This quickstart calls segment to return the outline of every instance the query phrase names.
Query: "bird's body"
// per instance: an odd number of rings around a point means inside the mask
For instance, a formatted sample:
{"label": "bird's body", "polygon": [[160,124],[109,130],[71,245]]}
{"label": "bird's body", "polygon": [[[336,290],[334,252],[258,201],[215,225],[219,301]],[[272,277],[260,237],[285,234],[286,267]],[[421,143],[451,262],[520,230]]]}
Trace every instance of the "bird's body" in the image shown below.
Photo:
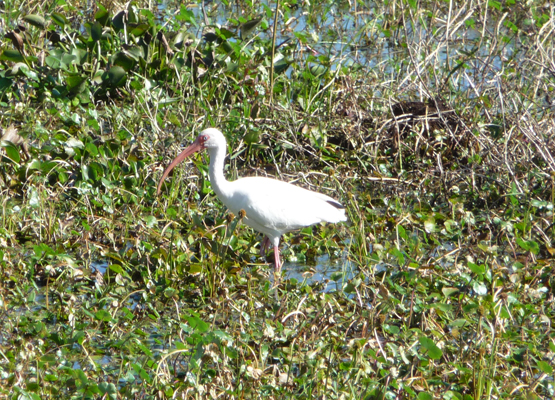
{"label": "bird's body", "polygon": [[210,157],[210,165],[209,172],[211,185],[218,197],[230,211],[237,215],[243,210],[247,213],[243,220],[247,225],[266,236],[261,245],[261,253],[265,252],[270,243],[274,246],[275,266],[278,271],[281,266],[279,255],[279,245],[280,237],[285,233],[322,222],[338,222],[346,220],[344,207],[338,202],[330,197],[320,193],[307,190],[289,183],[265,177],[251,177],[243,178],[233,181],[227,181],[223,174],[223,169],[227,146],[225,138],[219,130],[212,128],[208,128],[201,133],[192,145],[182,152],[165,170],[158,186],[158,194],[164,180],[172,169],[185,158],[197,151],[208,150]]}

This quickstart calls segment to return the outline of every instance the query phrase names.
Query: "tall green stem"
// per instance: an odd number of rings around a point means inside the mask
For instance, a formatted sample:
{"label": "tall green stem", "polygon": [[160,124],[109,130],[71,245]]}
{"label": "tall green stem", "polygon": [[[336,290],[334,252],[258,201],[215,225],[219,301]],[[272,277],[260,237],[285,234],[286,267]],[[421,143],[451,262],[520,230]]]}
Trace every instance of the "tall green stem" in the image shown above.
{"label": "tall green stem", "polygon": [[273,30],[272,45],[271,63],[270,68],[270,103],[273,103],[273,98],[274,78],[274,66],[275,48],[277,29],[277,23],[279,12],[279,7],[281,1],[277,0],[276,5]]}

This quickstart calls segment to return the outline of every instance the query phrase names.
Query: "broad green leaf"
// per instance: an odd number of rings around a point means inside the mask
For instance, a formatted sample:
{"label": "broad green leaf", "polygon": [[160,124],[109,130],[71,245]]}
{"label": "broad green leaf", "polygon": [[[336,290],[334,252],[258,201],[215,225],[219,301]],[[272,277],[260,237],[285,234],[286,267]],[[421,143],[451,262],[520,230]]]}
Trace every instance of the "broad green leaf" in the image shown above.
{"label": "broad green leaf", "polygon": [[453,295],[458,293],[459,291],[459,289],[451,287],[446,287],[442,288],[442,293],[447,297],[449,297]]}
{"label": "broad green leaf", "polygon": [[244,39],[243,40],[251,34],[255,29],[255,28],[259,26],[263,19],[262,17],[258,17],[250,20],[241,25],[241,39]]}
{"label": "broad green leaf", "polygon": [[198,27],[197,23],[195,19],[195,14],[191,11],[189,10],[185,4],[181,4],[180,11],[178,15],[177,13],[177,18],[179,21],[183,21],[191,24],[196,27]]}
{"label": "broad green leaf", "polygon": [[442,303],[435,303],[431,306],[434,308],[440,310],[444,312],[448,312],[452,311],[452,306],[448,304]]}
{"label": "broad green leaf", "polygon": [[539,253],[539,247],[538,243],[532,240],[528,241],[526,241],[519,237],[517,237],[516,240],[517,244],[522,248],[527,251],[529,251],[536,255]]}
{"label": "broad green leaf", "polygon": [[538,361],[537,365],[540,370],[545,373],[551,375],[553,372],[553,367],[550,363],[543,361]]}
{"label": "broad green leaf", "polygon": [[94,42],[95,42],[99,41],[102,37],[102,26],[99,21],[95,21],[95,22],[91,27],[91,36]]}
{"label": "broad green leaf", "polygon": [[18,147],[11,142],[3,140],[1,141],[0,142],[0,146],[5,150],[7,158],[16,163],[19,163],[21,159],[20,156]]}
{"label": "broad green leaf", "polygon": [[61,60],[54,56],[50,55],[45,58],[45,62],[47,66],[53,69],[59,69],[61,66]]}
{"label": "broad green leaf", "polygon": [[99,8],[99,10],[95,13],[94,18],[97,21],[103,26],[107,26],[109,19],[109,12],[101,5],[96,4]]}
{"label": "broad green leaf", "polygon": [[209,328],[209,324],[208,324],[196,316],[191,316],[186,318],[192,328],[202,333],[207,332]]}
{"label": "broad green leaf", "polygon": [[46,175],[50,173],[52,169],[54,169],[57,165],[57,163],[53,161],[44,161],[41,163],[41,167],[40,169],[43,174]]}
{"label": "broad green leaf", "polygon": [[75,93],[81,93],[86,87],[86,83],[87,79],[77,74],[69,74],[66,78],[67,88],[70,92]]}
{"label": "broad green leaf", "polygon": [[91,157],[96,157],[98,154],[98,149],[96,145],[94,143],[90,142],[86,144],[85,148]]}
{"label": "broad green leaf", "polygon": [[150,25],[146,23],[141,23],[139,24],[135,24],[134,26],[130,26],[130,28],[129,33],[132,35],[137,37],[143,35],[146,31],[150,29]]}
{"label": "broad green leaf", "polygon": [[46,24],[45,18],[41,16],[34,14],[29,14],[25,16],[24,15],[23,20],[32,25],[39,28],[45,28]]}
{"label": "broad green leaf", "polygon": [[124,9],[117,14],[113,17],[112,22],[112,24],[114,28],[117,32],[124,29],[125,25],[124,21],[125,13]]}
{"label": "broad green leaf", "polygon": [[460,318],[462,319],[457,319],[448,324],[450,325],[448,326],[454,327],[458,327],[469,326],[470,324],[470,322],[468,320],[464,319]]}
{"label": "broad green leaf", "polygon": [[103,81],[109,85],[115,87],[121,86],[125,83],[126,79],[126,72],[122,67],[118,66],[114,66],[103,75]]}
{"label": "broad green leaf", "polygon": [[117,399],[119,397],[118,394],[118,390],[115,384],[106,382],[102,382],[98,384],[98,389],[100,390],[100,394],[107,395],[105,394],[109,395],[109,398]]}
{"label": "broad green leaf", "polygon": [[403,226],[399,225],[397,225],[398,233],[401,239],[402,238],[403,240],[407,240],[407,236],[406,231]]}
{"label": "broad green leaf", "polygon": [[59,13],[52,13],[51,16],[52,19],[54,23],[55,23],[62,28],[67,24],[67,22],[66,17]]}
{"label": "broad green leaf", "polygon": [[422,336],[418,338],[421,345],[424,350],[423,354],[428,356],[433,359],[440,359],[442,356],[442,352],[433,341],[426,337]]}
{"label": "broad green leaf", "polygon": [[468,262],[467,266],[472,272],[478,275],[483,275],[485,272],[485,267],[482,265],[478,265],[474,263],[470,262]]}
{"label": "broad green leaf", "polygon": [[148,228],[152,228],[152,227],[156,226],[157,222],[158,222],[157,218],[151,215],[146,217],[145,216],[145,221],[147,225]]}
{"label": "broad green leaf", "polygon": [[318,78],[319,77],[323,75],[323,74],[329,69],[323,65],[319,64],[314,64],[309,67],[309,70],[312,75]]}
{"label": "broad green leaf", "polygon": [[61,59],[63,66],[67,67],[66,68],[72,64],[77,60],[77,56],[73,54],[65,53],[64,52]]}
{"label": "broad green leaf", "polygon": [[121,51],[116,53],[112,56],[112,64],[117,65],[121,67],[125,70],[128,71],[132,69],[135,65],[137,61],[126,52]]}
{"label": "broad green leaf", "polygon": [[108,322],[106,321],[111,321],[112,318],[109,312],[103,309],[101,309],[95,313],[95,318],[98,319],[98,320]]}
{"label": "broad green leaf", "polygon": [[285,72],[289,67],[291,63],[291,60],[285,57],[281,57],[279,60],[275,61],[273,66],[275,74],[279,74]]}
{"label": "broad green leaf", "polygon": [[16,62],[24,62],[25,58],[23,56],[18,50],[10,49],[5,49],[0,57],[0,60]]}

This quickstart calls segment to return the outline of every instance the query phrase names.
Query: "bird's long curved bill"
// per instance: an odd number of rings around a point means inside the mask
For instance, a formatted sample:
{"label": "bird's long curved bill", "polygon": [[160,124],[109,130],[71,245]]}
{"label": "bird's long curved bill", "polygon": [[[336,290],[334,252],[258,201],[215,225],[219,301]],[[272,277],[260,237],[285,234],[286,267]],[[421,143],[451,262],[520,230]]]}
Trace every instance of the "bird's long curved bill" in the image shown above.
{"label": "bird's long curved bill", "polygon": [[196,152],[203,150],[202,146],[198,140],[194,140],[196,141],[188,147],[175,158],[171,163],[165,170],[159,182],[157,189],[157,195],[159,195],[161,190],[162,185],[164,181],[173,168],[183,161],[183,160]]}

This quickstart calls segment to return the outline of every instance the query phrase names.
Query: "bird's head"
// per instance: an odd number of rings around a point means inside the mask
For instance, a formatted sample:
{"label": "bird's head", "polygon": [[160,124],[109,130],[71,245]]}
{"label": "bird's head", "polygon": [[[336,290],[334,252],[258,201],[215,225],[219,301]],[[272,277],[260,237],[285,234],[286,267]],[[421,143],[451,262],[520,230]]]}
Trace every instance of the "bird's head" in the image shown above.
{"label": "bird's head", "polygon": [[162,184],[172,169],[180,163],[186,158],[197,152],[207,149],[210,151],[211,149],[226,148],[226,140],[223,134],[217,128],[207,128],[200,133],[194,142],[176,157],[165,170],[159,182],[157,190],[157,195],[160,193]]}
{"label": "bird's head", "polygon": [[217,148],[225,148],[226,144],[226,140],[223,134],[218,129],[214,128],[207,128],[201,132],[195,141],[192,146],[196,145],[200,146],[200,150],[204,149]]}

